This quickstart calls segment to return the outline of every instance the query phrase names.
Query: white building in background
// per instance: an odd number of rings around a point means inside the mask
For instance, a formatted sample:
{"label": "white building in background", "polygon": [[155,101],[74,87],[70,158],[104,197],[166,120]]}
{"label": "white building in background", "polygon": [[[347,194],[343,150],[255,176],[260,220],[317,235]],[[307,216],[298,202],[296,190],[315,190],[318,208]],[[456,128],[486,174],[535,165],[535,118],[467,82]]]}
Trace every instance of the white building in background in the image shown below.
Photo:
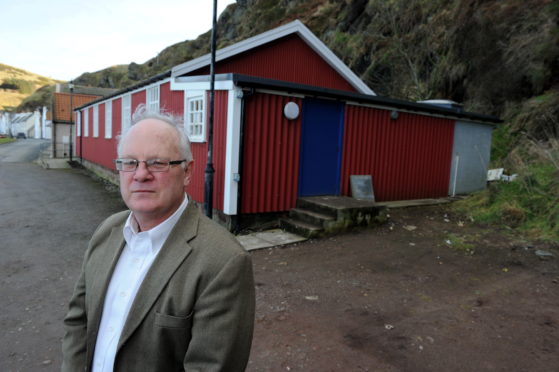
{"label": "white building in background", "polygon": [[52,121],[47,119],[47,115],[48,111],[46,106],[43,106],[42,110],[41,125],[41,131],[42,137],[40,138],[48,139],[52,139]]}
{"label": "white building in background", "polygon": [[23,113],[17,113],[12,116],[10,124],[10,131],[12,136],[17,136],[19,133],[23,133],[27,138],[31,138],[35,137],[35,128],[36,116],[40,116],[38,112],[27,112]]}
{"label": "white building in background", "polygon": [[9,135],[9,130],[10,114],[11,113],[7,112],[0,111],[0,135]]}
{"label": "white building in background", "polygon": [[39,109],[38,109],[34,112],[39,115],[34,115],[34,138],[38,139],[42,138],[41,123],[41,113]]}
{"label": "white building in background", "polygon": [[24,133],[27,138],[47,139],[51,139],[51,120],[48,120],[47,115],[48,111],[46,107],[44,107],[33,112],[18,113],[4,112],[0,112],[0,135],[16,136],[20,133]]}

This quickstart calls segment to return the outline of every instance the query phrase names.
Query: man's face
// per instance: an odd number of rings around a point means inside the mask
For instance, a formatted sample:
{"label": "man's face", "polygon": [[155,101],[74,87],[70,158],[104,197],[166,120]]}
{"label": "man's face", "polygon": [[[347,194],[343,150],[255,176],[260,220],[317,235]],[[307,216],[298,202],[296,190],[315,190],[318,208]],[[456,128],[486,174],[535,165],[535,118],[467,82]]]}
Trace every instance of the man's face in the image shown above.
{"label": "man's face", "polygon": [[[171,165],[169,172],[151,172],[147,169],[146,164],[141,162],[135,172],[120,172],[120,188],[122,197],[128,208],[132,211],[142,230],[150,229],[162,222],[172,214],[180,205],[183,199],[185,190],[190,181],[192,164],[187,164],[186,170],[180,165]],[[131,128],[122,145],[122,154],[118,154],[120,158],[128,158],[143,161],[153,159],[163,159],[170,161],[184,159],[178,149],[178,141],[175,129],[166,123],[156,119],[147,119],[139,122]]]}

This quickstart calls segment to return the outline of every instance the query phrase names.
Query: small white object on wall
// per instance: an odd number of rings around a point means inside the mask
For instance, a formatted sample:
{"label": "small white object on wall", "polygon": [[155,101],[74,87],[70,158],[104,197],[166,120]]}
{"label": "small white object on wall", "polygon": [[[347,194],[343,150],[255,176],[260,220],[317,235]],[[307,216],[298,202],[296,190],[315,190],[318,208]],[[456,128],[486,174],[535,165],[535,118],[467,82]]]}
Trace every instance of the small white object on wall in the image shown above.
{"label": "small white object on wall", "polygon": [[288,102],[284,107],[284,114],[287,119],[292,120],[296,119],[299,115],[300,111],[298,104],[294,102]]}

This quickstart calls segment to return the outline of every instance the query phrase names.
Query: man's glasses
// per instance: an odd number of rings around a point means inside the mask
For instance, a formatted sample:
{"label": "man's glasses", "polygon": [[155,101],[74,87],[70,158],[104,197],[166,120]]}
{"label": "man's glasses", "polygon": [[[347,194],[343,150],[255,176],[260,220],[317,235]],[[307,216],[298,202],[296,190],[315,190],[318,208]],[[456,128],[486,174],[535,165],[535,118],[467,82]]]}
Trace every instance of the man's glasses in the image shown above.
{"label": "man's glasses", "polygon": [[152,159],[141,161],[134,159],[120,158],[122,159],[115,159],[114,162],[118,171],[128,172],[132,172],[136,171],[140,163],[145,163],[147,168],[151,172],[164,172],[169,171],[171,165],[175,165],[180,164],[186,161],[186,159],[169,161],[164,159]]}

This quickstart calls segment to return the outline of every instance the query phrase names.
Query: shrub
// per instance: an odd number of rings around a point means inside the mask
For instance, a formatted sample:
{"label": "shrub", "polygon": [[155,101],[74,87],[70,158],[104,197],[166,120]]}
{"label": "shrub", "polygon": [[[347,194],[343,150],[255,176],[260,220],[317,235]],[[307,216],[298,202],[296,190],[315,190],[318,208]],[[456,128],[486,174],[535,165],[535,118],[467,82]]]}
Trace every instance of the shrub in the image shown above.
{"label": "shrub", "polygon": [[3,88],[5,89],[9,89],[18,90],[20,93],[25,94],[30,94],[34,92],[35,88],[34,84],[31,82],[26,80],[13,78],[8,78],[10,79],[7,79],[3,82],[2,86],[10,86],[13,88]]}

